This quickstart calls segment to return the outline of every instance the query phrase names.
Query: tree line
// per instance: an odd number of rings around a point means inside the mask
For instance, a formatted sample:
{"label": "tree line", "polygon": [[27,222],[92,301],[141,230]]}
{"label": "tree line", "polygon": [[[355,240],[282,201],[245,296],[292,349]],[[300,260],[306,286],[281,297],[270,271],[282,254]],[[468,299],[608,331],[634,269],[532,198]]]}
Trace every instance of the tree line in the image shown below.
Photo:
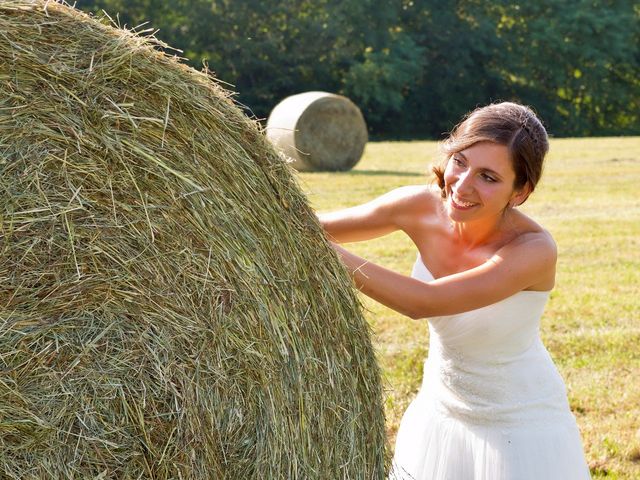
{"label": "tree line", "polygon": [[248,114],[264,120],[275,105],[286,96],[310,90],[324,90],[349,96],[362,110],[372,134],[379,138],[440,138],[471,108],[494,101],[514,100],[533,106],[554,136],[640,135],[640,4],[632,0],[538,0],[529,2],[466,0],[78,0],[76,7],[96,13],[104,11],[123,27],[134,28],[146,22],[157,30],[156,37],[179,50],[191,66],[202,68],[204,64],[219,79],[232,85],[236,98]]}

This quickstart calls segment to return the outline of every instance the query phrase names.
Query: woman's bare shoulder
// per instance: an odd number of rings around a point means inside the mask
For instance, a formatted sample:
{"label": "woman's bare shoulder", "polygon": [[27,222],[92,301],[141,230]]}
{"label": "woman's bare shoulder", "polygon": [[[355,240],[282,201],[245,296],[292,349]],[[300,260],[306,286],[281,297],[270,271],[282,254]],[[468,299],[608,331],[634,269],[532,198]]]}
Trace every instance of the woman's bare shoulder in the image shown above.
{"label": "woman's bare shoulder", "polygon": [[418,212],[423,213],[434,210],[441,205],[441,199],[439,190],[431,185],[410,185],[398,188],[388,193],[388,199],[394,206],[396,211],[405,213]]}
{"label": "woman's bare shoulder", "polygon": [[544,257],[550,262],[555,263],[557,256],[557,245],[549,232],[544,229],[526,232],[519,235],[503,248],[521,253],[528,252],[532,253],[535,252],[534,258]]}
{"label": "woman's bare shoulder", "polygon": [[556,244],[550,232],[537,222],[528,216],[518,211],[515,223],[516,230],[518,233],[511,243],[516,246],[534,243],[539,247],[545,249],[555,252],[557,248]]}
{"label": "woman's bare shoulder", "polygon": [[557,246],[552,236],[547,230],[524,214],[520,214],[522,217],[519,225],[518,234],[495,254],[492,260],[506,261],[512,267],[508,269],[520,271],[520,278],[530,278],[532,282],[527,288],[533,290],[550,290],[555,284],[555,271],[557,260]]}

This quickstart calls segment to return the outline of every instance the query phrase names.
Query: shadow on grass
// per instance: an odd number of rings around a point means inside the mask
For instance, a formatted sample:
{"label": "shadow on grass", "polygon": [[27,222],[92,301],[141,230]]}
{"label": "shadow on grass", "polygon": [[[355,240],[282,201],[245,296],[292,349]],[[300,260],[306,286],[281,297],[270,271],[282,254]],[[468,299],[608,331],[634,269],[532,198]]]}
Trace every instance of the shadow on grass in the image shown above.
{"label": "shadow on grass", "polygon": [[421,177],[426,175],[426,173],[416,172],[397,171],[385,170],[352,170],[350,171],[326,171],[306,172],[303,173],[307,174],[325,174],[329,173],[333,174],[349,176],[388,176],[411,177]]}
{"label": "shadow on grass", "polygon": [[636,163],[640,162],[640,158],[628,157],[616,157],[612,158],[603,160],[603,162],[607,162],[618,163],[616,162],[625,163]]}

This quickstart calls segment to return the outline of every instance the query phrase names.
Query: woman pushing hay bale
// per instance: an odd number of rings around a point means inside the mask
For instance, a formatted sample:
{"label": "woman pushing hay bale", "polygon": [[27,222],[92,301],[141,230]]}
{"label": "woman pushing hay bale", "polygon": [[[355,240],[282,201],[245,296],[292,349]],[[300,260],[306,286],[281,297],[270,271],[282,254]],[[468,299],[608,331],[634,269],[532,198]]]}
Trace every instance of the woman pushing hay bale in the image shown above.
{"label": "woman pushing hay bale", "polygon": [[102,24],[67,6],[51,1],[0,1],[0,185],[2,193],[0,275],[0,453],[2,478],[174,478],[207,479],[383,478],[384,433],[380,381],[367,330],[348,279],[322,236],[316,220],[288,170],[258,130],[210,79],[158,51],[160,44]]}
{"label": "woman pushing hay bale", "polygon": [[299,171],[332,171],[349,170],[360,160],[368,138],[366,125],[362,114],[356,105],[345,97],[324,92],[308,92],[288,97],[276,105],[269,117],[266,129],[266,135],[278,149],[293,160],[292,165]]}

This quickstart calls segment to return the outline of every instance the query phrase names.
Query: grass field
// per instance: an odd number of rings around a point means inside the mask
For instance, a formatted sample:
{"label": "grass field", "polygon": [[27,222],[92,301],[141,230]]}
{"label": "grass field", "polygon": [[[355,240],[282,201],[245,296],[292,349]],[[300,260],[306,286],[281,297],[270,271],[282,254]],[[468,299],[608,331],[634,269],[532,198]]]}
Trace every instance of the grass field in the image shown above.
{"label": "grass field", "polygon": [[[543,177],[538,189],[522,208],[551,232],[559,247],[559,265],[556,285],[542,320],[542,336],[568,387],[570,404],[579,424],[587,457],[594,478],[640,480],[640,193],[640,138],[554,139]],[[383,142],[368,144],[363,159],[354,170],[344,173],[305,173],[299,175],[301,184],[317,211],[330,211],[364,202],[397,186],[423,183],[430,180],[429,165],[438,159],[437,143],[433,142]],[[385,380],[387,426],[391,446],[402,414],[419,387],[423,362],[428,350],[428,333],[426,321],[413,321],[363,297],[367,317],[373,329],[374,341]],[[401,234],[393,234],[383,238],[349,246],[354,252],[397,271],[409,273],[416,254],[412,243]]]}

